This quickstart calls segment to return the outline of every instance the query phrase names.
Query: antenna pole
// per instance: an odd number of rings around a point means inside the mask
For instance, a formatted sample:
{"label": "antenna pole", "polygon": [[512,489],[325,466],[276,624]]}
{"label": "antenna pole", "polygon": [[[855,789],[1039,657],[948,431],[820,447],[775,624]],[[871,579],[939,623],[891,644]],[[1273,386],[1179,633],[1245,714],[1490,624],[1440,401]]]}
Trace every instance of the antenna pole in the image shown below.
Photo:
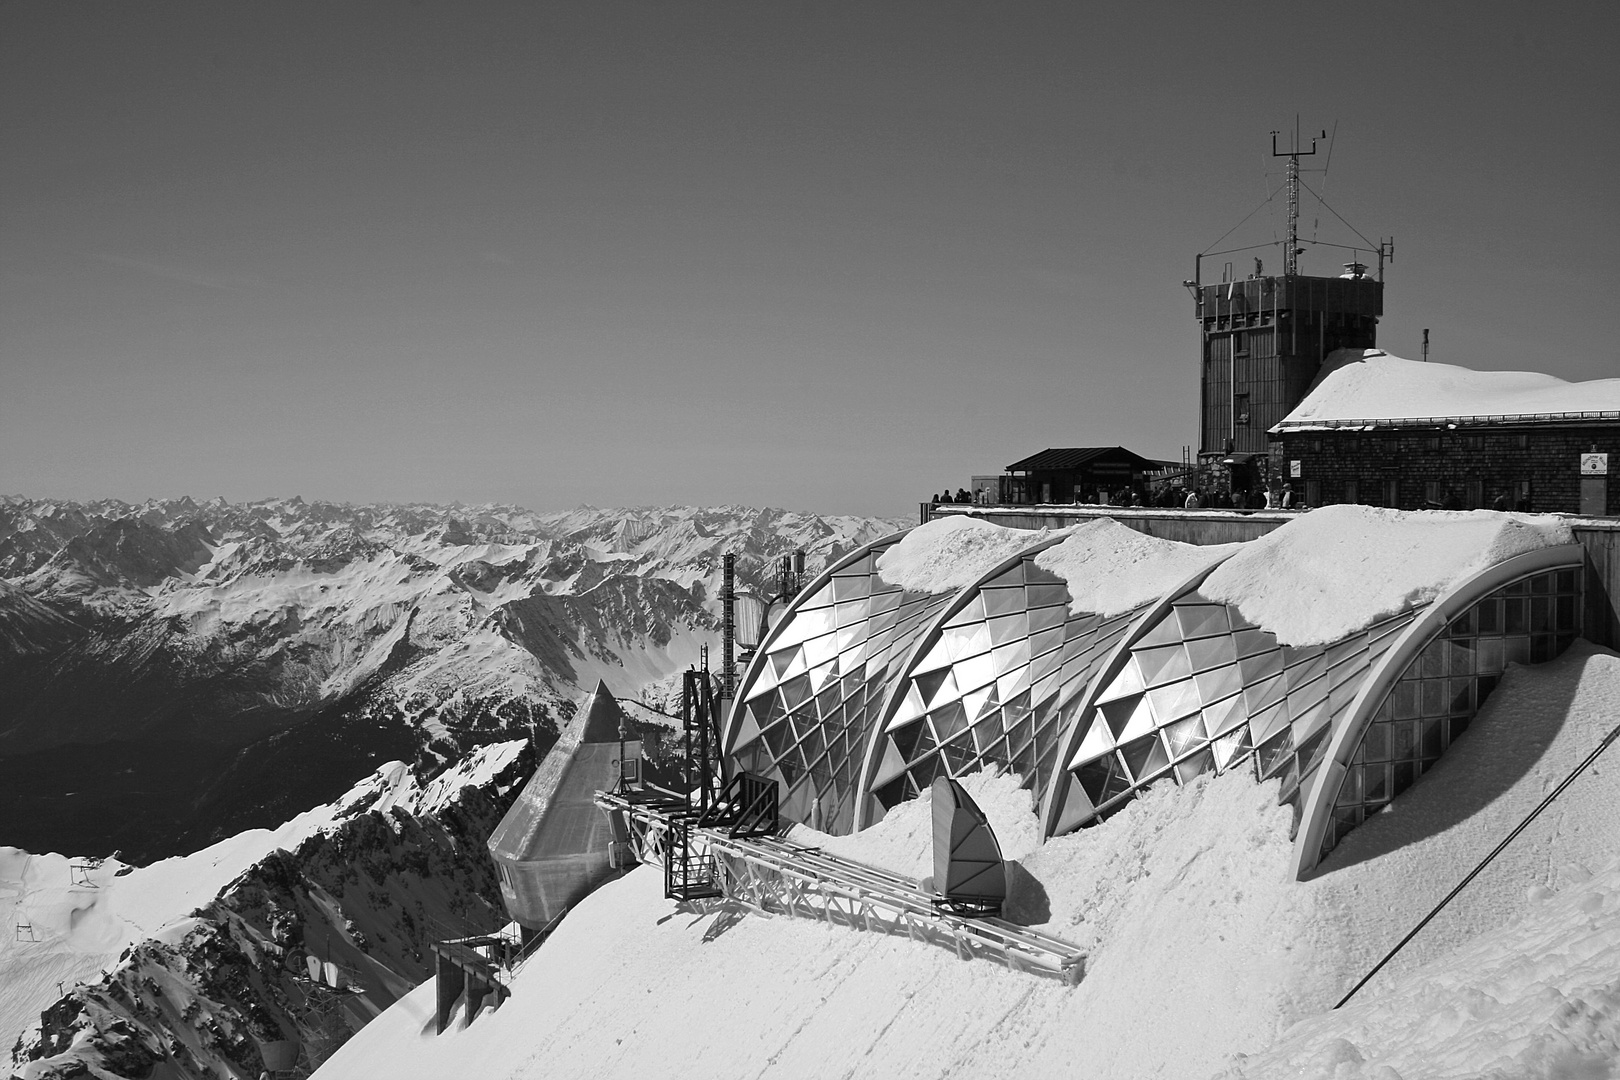
{"label": "antenna pole", "polygon": [[1425,364],[1428,360],[1429,350],[1429,328],[1424,328],[1422,342],[1422,359]]}
{"label": "antenna pole", "polygon": [[1326,138],[1326,130],[1318,137],[1313,137],[1311,150],[1307,152],[1300,149],[1296,117],[1296,131],[1292,147],[1288,152],[1277,151],[1277,131],[1272,131],[1272,157],[1287,157],[1286,176],[1287,206],[1286,237],[1284,251],[1284,275],[1290,277],[1298,275],[1298,256],[1302,251],[1298,241],[1299,196],[1299,158],[1303,156],[1313,156],[1317,151],[1318,138]]}

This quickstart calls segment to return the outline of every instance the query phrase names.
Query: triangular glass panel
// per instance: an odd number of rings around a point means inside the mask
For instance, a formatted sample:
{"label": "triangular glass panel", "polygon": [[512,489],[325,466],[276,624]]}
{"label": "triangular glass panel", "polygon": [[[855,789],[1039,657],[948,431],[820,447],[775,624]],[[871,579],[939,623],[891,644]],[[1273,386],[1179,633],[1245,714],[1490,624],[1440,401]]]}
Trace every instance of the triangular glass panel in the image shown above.
{"label": "triangular glass panel", "polygon": [[1217,634],[1227,635],[1231,629],[1225,605],[1212,604],[1183,605],[1178,603],[1174,609],[1183,638],[1205,637]]}
{"label": "triangular glass panel", "polygon": [[1099,702],[1112,700],[1140,693],[1146,689],[1134,657],[1130,657],[1123,665],[1110,684],[1098,697]]}
{"label": "triangular glass panel", "polygon": [[1282,700],[1286,693],[1286,682],[1280,673],[1252,683],[1245,688],[1244,694],[1246,705],[1251,715],[1256,715],[1276,702]]}
{"label": "triangular glass panel", "polygon": [[1032,636],[1044,630],[1061,628],[1067,619],[1067,610],[1065,606],[1058,605],[1049,607],[1033,608],[1028,611]]}
{"label": "triangular glass panel", "polygon": [[1110,752],[1117,746],[1117,742],[1105,718],[1099,713],[1094,713],[1091,722],[1069,766],[1076,767]]}
{"label": "triangular glass panel", "polygon": [[1027,666],[1022,666],[1005,675],[999,676],[996,683],[998,696],[1004,701],[1010,701],[1029,690],[1029,670]]}
{"label": "triangular glass panel", "polygon": [[1241,727],[1216,740],[1211,746],[1214,756],[1217,770],[1225,771],[1234,763],[1240,760],[1252,750],[1252,745],[1247,727]]}
{"label": "triangular glass panel", "polygon": [[1159,648],[1134,650],[1134,658],[1140,669],[1144,680],[1150,687],[1190,677],[1192,670],[1183,645],[1177,644]]}
{"label": "triangular glass panel", "polygon": [[942,744],[968,729],[969,723],[968,716],[960,701],[953,701],[944,707],[931,711],[929,716],[938,740]]}
{"label": "triangular glass panel", "polygon": [[912,669],[913,676],[926,672],[935,671],[946,666],[952,662],[944,639],[941,637],[936,639],[923,657]]}
{"label": "triangular glass panel", "polygon": [[833,596],[836,601],[843,601],[866,598],[871,593],[871,580],[869,575],[849,576],[838,575],[834,577],[831,583]]}
{"label": "triangular glass panel", "polygon": [[1239,657],[1247,657],[1274,651],[1279,648],[1275,635],[1256,629],[1235,630],[1233,637]]}
{"label": "triangular glass panel", "polygon": [[1119,751],[1131,776],[1140,785],[1170,765],[1170,761],[1163,745],[1157,735],[1148,735],[1120,746]]}
{"label": "triangular glass panel", "polygon": [[740,752],[754,742],[760,737],[760,729],[754,717],[752,708],[746,708],[742,712],[738,725],[732,750],[733,755]]}
{"label": "triangular glass panel", "polygon": [[1119,734],[1119,741],[1124,742],[1142,736],[1158,727],[1146,695],[1136,700],[1135,705]]}
{"label": "triangular glass panel", "polygon": [[1198,712],[1201,705],[1195,685],[1191,679],[1155,688],[1149,691],[1147,695],[1158,723],[1163,725]]}
{"label": "triangular glass panel", "polygon": [[1241,693],[1204,707],[1203,716],[1206,735],[1212,738],[1221,736],[1235,728],[1244,726],[1248,716]]}
{"label": "triangular glass panel", "polygon": [[1140,649],[1173,644],[1179,642],[1182,638],[1179,624],[1171,613],[1166,613],[1136,642],[1134,648]]}
{"label": "triangular glass panel", "polygon": [[1252,740],[1257,746],[1272,738],[1280,731],[1288,728],[1289,714],[1286,702],[1279,702],[1261,713],[1251,713],[1248,727]]}
{"label": "triangular glass panel", "polygon": [[1030,608],[1056,607],[1066,613],[1070,597],[1065,584],[1031,583],[1025,586],[1026,602]]}
{"label": "triangular glass panel", "polygon": [[1189,640],[1186,645],[1188,655],[1193,670],[1201,672],[1234,664],[1237,658],[1235,641],[1230,634]]}
{"label": "triangular glass panel", "polygon": [[958,611],[951,616],[945,623],[946,628],[956,627],[972,623],[981,622],[985,619],[986,615],[985,603],[981,594],[975,595]]}
{"label": "triangular glass panel", "polygon": [[872,784],[874,788],[883,786],[900,775],[905,769],[904,759],[898,747],[892,738],[885,737],[883,754]]}
{"label": "triangular glass panel", "polygon": [[987,616],[1000,616],[1024,612],[1028,606],[1024,590],[1019,584],[1008,587],[987,587],[980,592],[983,598],[983,610]]}
{"label": "triangular glass panel", "polygon": [[779,690],[785,707],[789,710],[795,709],[809,700],[811,696],[810,689],[810,681],[807,675],[800,675],[783,683]]}
{"label": "triangular glass panel", "polygon": [[1200,673],[1195,678],[1195,683],[1201,700],[1207,704],[1227,698],[1243,689],[1240,672],[1236,664]]}
{"label": "triangular glass panel", "polygon": [[1065,787],[1063,807],[1054,833],[1061,834],[1076,829],[1094,816],[1094,807],[1077,778],[1066,775],[1059,780]]}
{"label": "triangular glass panel", "polygon": [[1281,652],[1277,648],[1267,652],[1245,657],[1239,661],[1239,666],[1245,685],[1250,687],[1274,676],[1280,675],[1282,671]]}
{"label": "triangular glass panel", "polygon": [[1030,658],[1027,639],[1020,639],[992,650],[991,656],[998,672],[1005,673],[1028,663]]}
{"label": "triangular glass panel", "polygon": [[1115,741],[1119,740],[1131,718],[1143,701],[1141,695],[1099,703],[1098,712],[1104,719]]}
{"label": "triangular glass panel", "polygon": [[1076,773],[1076,778],[1089,800],[1099,806],[1125,793],[1130,787],[1130,777],[1124,773],[1119,764],[1116,755],[1111,754],[1080,767]]}
{"label": "triangular glass panel", "polygon": [[1185,756],[1206,742],[1200,716],[1193,716],[1165,726],[1163,730],[1163,735],[1172,759],[1178,759]]}
{"label": "triangular glass panel", "polygon": [[1175,770],[1178,782],[1185,784],[1204,772],[1211,771],[1214,767],[1214,756],[1211,749],[1206,748],[1175,764]]}
{"label": "triangular glass panel", "polygon": [[950,669],[948,667],[917,674],[913,679],[913,683],[919,691],[925,707],[930,704],[935,696],[950,677]]}
{"label": "triangular glass panel", "polygon": [[1028,615],[1022,612],[990,618],[987,623],[993,644],[1000,645],[1026,639],[1029,633]]}

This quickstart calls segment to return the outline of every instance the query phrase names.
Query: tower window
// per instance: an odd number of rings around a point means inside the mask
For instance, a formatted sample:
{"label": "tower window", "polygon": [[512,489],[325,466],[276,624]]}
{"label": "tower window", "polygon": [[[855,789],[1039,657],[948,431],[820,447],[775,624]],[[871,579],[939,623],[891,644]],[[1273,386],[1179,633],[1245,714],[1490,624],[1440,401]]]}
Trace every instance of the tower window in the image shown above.
{"label": "tower window", "polygon": [[1237,332],[1232,335],[1232,348],[1234,356],[1245,356],[1249,355],[1248,333]]}

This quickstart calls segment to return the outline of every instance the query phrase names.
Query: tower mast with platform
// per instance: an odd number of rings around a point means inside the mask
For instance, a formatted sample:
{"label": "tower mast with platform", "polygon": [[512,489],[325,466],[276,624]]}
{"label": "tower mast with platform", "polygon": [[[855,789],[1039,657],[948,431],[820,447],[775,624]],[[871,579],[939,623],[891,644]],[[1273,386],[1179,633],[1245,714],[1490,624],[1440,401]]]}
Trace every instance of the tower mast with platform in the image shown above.
{"label": "tower mast with platform", "polygon": [[[1196,257],[1194,278],[1184,283],[1192,293],[1200,326],[1201,380],[1199,463],[1237,491],[1251,491],[1286,480],[1286,466],[1267,433],[1302,401],[1328,355],[1338,348],[1375,348],[1377,324],[1383,313],[1383,269],[1394,253],[1393,240],[1373,242],[1356,233],[1362,244],[1354,246],[1299,237],[1301,188],[1322,200],[1301,178],[1300,158],[1314,156],[1327,133],[1311,138],[1309,149],[1303,149],[1297,130],[1288,149],[1278,149],[1278,132],[1272,131],[1272,156],[1285,158],[1286,221],[1281,275],[1265,275],[1262,260],[1255,258],[1255,272],[1241,278],[1226,261],[1218,283],[1203,282],[1203,259],[1273,246],[1277,241],[1203,252]],[[1301,274],[1299,257],[1311,246],[1340,248],[1352,254],[1341,275],[1330,277]],[[1376,255],[1375,275],[1361,257]]]}

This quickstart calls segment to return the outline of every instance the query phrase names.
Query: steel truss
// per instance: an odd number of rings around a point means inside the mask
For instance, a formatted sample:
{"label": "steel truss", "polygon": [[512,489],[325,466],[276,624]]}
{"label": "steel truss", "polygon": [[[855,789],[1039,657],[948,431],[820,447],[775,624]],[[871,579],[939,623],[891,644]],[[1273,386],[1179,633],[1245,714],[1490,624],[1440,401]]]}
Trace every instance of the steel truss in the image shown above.
{"label": "steel truss", "polygon": [[936,909],[934,895],[919,888],[914,880],[773,837],[731,837],[725,828],[710,828],[683,820],[684,808],[631,801],[613,793],[598,792],[596,803],[608,813],[622,815],[638,860],[666,868],[672,839],[679,830],[688,844],[705,849],[713,874],[711,894],[764,914],[784,914],[924,942],[953,950],[963,961],[978,957],[999,962],[1014,970],[1076,984],[1084,975],[1085,955],[1071,942],[997,918],[972,918]]}

